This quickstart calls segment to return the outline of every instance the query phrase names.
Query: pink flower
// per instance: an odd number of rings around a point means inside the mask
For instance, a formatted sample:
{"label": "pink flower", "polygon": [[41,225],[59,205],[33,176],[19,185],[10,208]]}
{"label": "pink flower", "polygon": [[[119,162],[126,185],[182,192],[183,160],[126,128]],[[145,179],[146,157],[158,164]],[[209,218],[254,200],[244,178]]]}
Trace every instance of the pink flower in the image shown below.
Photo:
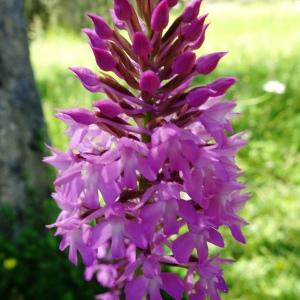
{"label": "pink flower", "polygon": [[[89,40],[99,70],[96,72],[80,67],[70,69],[89,92],[106,94],[106,99],[95,101],[91,110],[80,108],[61,110],[56,116],[68,126],[66,133],[71,140],[65,153],[49,146],[52,155],[43,160],[58,170],[53,197],[61,211],[56,221],[48,228],[56,228],[56,235],[61,236],[60,251],[68,249],[70,262],[77,264],[79,254],[86,266],[85,278],[90,281],[94,276],[100,285],[110,290],[95,297],[100,300],[117,300],[125,296],[126,300],[162,299],[161,289],[174,299],[181,300],[185,294],[191,299],[220,299],[220,293],[228,291],[220,265],[232,262],[218,256],[212,257],[208,245],[212,244],[221,249],[225,247],[221,229],[227,227],[235,240],[241,243],[246,241],[241,229],[248,223],[240,217],[239,212],[250,197],[243,192],[244,186],[239,180],[241,173],[235,161],[236,154],[245,143],[242,134],[233,134],[231,121],[235,104],[224,100],[224,94],[237,80],[232,77],[223,77],[207,83],[204,76],[213,72],[226,53],[222,52],[207,54],[197,58],[196,51],[205,41],[207,15],[198,16],[202,0],[192,0],[186,7],[183,13],[169,25],[171,9],[177,4],[178,0],[148,1],[137,1],[135,7],[130,0],[115,0],[111,13],[114,25],[110,27],[102,17],[89,13],[95,29],[83,29]],[[164,270],[165,266],[185,269],[184,277]],[[202,86],[192,86],[194,76],[202,76]],[[119,31],[126,30],[127,35]]]}

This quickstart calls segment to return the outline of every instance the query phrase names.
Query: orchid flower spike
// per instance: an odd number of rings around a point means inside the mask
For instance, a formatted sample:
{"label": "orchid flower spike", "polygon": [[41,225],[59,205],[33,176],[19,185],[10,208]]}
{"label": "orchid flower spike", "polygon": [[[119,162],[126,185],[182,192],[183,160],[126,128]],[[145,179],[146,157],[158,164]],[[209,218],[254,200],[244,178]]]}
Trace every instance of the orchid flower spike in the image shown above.
{"label": "orchid flower spike", "polygon": [[[90,281],[94,276],[99,284],[107,289],[104,294],[98,295],[96,299],[125,300],[162,299],[161,290],[176,300],[188,299],[220,299],[220,294],[228,291],[224,278],[222,266],[233,262],[211,253],[209,245],[215,245],[214,252],[225,247],[222,228],[227,227],[236,241],[246,243],[241,229],[248,223],[238,214],[250,196],[243,192],[244,186],[239,179],[240,171],[235,162],[235,157],[240,148],[245,145],[242,134],[234,134],[231,124],[235,103],[224,100],[226,91],[237,81],[234,77],[215,78],[212,82],[207,81],[207,73],[211,76],[226,53],[218,52],[203,55],[197,58],[196,50],[204,43],[207,28],[206,15],[198,16],[202,0],[191,0],[182,13],[170,24],[170,13],[178,0],[146,1],[114,0],[113,18],[114,26],[110,26],[102,17],[92,13],[87,14],[95,28],[82,30],[88,37],[95,60],[95,71],[82,67],[70,68],[88,92],[106,94],[105,99],[94,101],[92,109],[78,108],[60,110],[57,117],[65,123],[70,141],[65,153],[49,146],[52,155],[43,160],[57,169],[53,198],[60,210],[57,220],[47,227],[56,228],[56,235],[61,236],[60,251],[68,250],[70,263],[77,264],[80,256],[86,267],[85,278]],[[196,76],[201,77],[202,86],[197,86]],[[182,267],[186,272],[174,273]],[[169,270],[166,266],[176,267]]]}

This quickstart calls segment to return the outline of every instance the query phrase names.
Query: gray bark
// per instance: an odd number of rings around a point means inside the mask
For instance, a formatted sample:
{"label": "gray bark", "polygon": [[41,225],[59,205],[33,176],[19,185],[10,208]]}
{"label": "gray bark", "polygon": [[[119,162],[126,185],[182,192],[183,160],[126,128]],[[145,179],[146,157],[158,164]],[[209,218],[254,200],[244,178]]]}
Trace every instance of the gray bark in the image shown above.
{"label": "gray bark", "polygon": [[47,193],[47,175],[46,169],[42,162],[43,145],[45,138],[45,126],[39,97],[35,84],[29,57],[29,51],[24,13],[24,0],[0,0],[0,204],[9,204],[16,210],[20,210],[33,198],[44,200]]}

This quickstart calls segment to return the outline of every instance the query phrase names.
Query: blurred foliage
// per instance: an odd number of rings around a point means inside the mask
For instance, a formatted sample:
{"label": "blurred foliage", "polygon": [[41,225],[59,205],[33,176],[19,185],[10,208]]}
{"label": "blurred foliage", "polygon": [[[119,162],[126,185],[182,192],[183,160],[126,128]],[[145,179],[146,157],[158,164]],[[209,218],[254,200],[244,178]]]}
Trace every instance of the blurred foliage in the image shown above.
{"label": "blurred foliage", "polygon": [[25,0],[25,13],[30,27],[34,22],[38,22],[41,23],[45,27],[49,25],[49,12],[45,4],[46,2],[47,1],[37,0]]}
{"label": "blurred foliage", "polygon": [[[218,76],[231,75],[239,78],[239,82],[228,95],[229,99],[233,97],[237,99],[237,111],[242,113],[234,122],[235,130],[245,130],[249,138],[249,145],[240,153],[238,161],[245,174],[244,178],[253,197],[242,214],[250,223],[245,231],[248,241],[246,246],[236,244],[228,234],[226,250],[221,252],[225,256],[234,258],[237,262],[226,267],[225,276],[229,282],[230,292],[224,299],[237,300],[292,300],[299,299],[300,289],[300,263],[298,258],[300,251],[300,200],[300,108],[299,89],[300,67],[300,32],[294,29],[300,27],[300,9],[299,2],[282,1],[272,6],[252,2],[248,5],[232,4],[234,3],[206,5],[202,11],[210,11],[210,26],[205,47],[199,52],[206,53],[210,51],[231,50],[220,66],[209,78],[205,78],[206,82]],[[12,244],[8,237],[0,237],[0,299],[16,299],[12,297],[16,291],[24,291],[26,299],[91,299],[98,292],[96,284],[85,283],[83,279],[83,269],[71,266],[67,260],[66,255],[59,253],[57,240],[44,228],[44,224],[53,222],[58,211],[50,200],[46,200],[37,208],[29,208],[24,217],[26,221],[18,244]],[[53,117],[57,109],[76,106],[90,107],[92,102],[103,95],[91,94],[84,90],[67,68],[71,66],[86,66],[95,69],[93,57],[84,38],[56,26],[51,27],[34,41],[31,46],[32,59],[53,146],[66,148],[67,139],[63,135],[64,125]],[[286,92],[282,95],[266,93],[262,87],[268,80],[278,80],[286,86]],[[13,224],[15,216],[7,214],[7,221]],[[203,82],[204,78],[197,78],[198,83]],[[49,4],[58,2],[48,0]],[[87,3],[97,1],[81,1]]]}
{"label": "blurred foliage", "polygon": [[51,26],[63,27],[73,31],[77,31],[88,24],[88,21],[85,15],[86,12],[92,11],[100,14],[107,15],[112,0],[63,0],[25,0],[26,14],[30,28],[41,27],[45,29]]}
{"label": "blurred foliage", "polygon": [[[109,10],[114,0],[62,0],[25,0],[25,10],[30,30],[36,31],[48,29],[50,27],[66,28],[70,31],[77,31],[90,24],[85,14],[91,11],[103,16],[108,20],[110,19],[110,14]],[[283,1],[288,2],[296,1],[294,0],[220,0],[210,0],[209,3],[221,3],[225,2],[248,4],[260,2],[272,4]],[[179,5],[180,9],[189,1],[187,0],[179,0]]]}
{"label": "blurred foliage", "polygon": [[17,213],[13,213],[11,209],[7,207],[2,207],[0,212],[2,224],[4,219],[8,228],[17,223],[22,225],[16,235],[6,234],[0,235],[0,298],[7,300],[15,300],[19,299],[38,300],[43,299],[48,300],[59,299],[57,300],[89,299],[93,299],[95,295],[102,290],[96,283],[86,283],[83,278],[84,270],[82,266],[76,268],[68,261],[66,253],[60,253],[58,249],[58,239],[53,237],[53,233],[44,227],[46,223],[51,223],[59,211],[50,200],[45,200],[37,204],[31,203],[24,211]]}

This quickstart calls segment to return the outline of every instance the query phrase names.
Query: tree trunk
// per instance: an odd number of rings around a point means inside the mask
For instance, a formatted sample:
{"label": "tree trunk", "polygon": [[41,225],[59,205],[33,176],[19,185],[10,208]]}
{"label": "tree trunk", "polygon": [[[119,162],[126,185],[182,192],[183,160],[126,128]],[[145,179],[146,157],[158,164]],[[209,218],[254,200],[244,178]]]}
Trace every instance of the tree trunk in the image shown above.
{"label": "tree trunk", "polygon": [[24,0],[0,0],[0,204],[7,204],[12,207],[16,211],[20,211],[32,198],[44,200],[47,194],[47,172],[45,167],[41,161],[42,160],[45,136],[46,132],[41,105],[37,90],[35,84],[29,57],[29,51],[24,13]]}

